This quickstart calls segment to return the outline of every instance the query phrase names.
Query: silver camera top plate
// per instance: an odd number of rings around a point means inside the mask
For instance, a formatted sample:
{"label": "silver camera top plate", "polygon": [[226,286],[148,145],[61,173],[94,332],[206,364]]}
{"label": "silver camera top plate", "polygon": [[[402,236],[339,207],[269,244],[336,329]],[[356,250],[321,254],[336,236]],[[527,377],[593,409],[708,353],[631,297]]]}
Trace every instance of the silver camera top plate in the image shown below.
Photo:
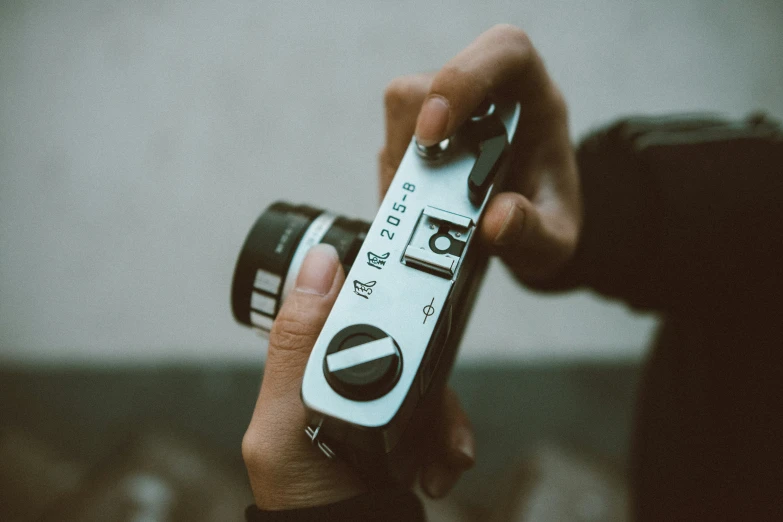
{"label": "silver camera top plate", "polygon": [[[460,265],[473,240],[475,228],[495,187],[489,184],[479,201],[469,195],[468,178],[477,161],[476,144],[459,132],[431,158],[412,141],[384,199],[309,358],[302,384],[302,399],[311,418],[333,419],[350,427],[381,430],[387,447],[394,446],[396,434],[385,431],[395,420],[416,380],[437,324],[449,310],[449,300],[458,278],[471,276],[460,272]],[[515,133],[521,110],[517,102],[497,102],[494,109],[510,142]]]}

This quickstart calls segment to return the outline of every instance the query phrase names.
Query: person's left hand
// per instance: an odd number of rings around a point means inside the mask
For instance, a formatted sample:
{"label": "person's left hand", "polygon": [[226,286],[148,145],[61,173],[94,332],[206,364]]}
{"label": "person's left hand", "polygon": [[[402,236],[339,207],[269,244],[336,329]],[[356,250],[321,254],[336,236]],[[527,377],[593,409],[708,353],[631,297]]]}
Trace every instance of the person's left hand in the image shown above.
{"label": "person's left hand", "polygon": [[[272,328],[262,385],[252,418],[242,443],[242,450],[256,504],[260,509],[275,510],[302,508],[332,503],[358,495],[366,490],[366,485],[352,469],[339,459],[329,460],[304,435],[306,417],[300,394],[303,373],[312,348],[346,278],[334,247],[322,244],[312,248],[305,259],[293,290],[284,302]],[[453,391],[447,389],[443,398],[434,448],[420,465],[421,484],[425,492],[432,497],[442,497],[451,489],[463,472],[474,464],[475,445],[472,428]]]}

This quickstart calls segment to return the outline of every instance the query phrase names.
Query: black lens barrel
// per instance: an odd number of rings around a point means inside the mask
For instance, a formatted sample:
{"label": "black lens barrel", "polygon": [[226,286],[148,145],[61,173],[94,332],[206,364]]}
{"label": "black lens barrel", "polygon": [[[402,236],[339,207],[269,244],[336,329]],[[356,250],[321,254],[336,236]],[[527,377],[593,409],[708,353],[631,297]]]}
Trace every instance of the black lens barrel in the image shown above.
{"label": "black lens barrel", "polygon": [[[286,278],[295,278],[297,274],[289,274],[292,260],[300,244],[314,221],[325,213],[321,210],[304,205],[294,205],[284,202],[275,202],[263,212],[249,232],[236,263],[231,294],[232,311],[236,320],[243,325],[260,328],[268,331],[285,297],[284,292]],[[320,241],[334,246],[346,272],[350,269],[369,229],[369,224],[360,220],[354,220],[339,216],[333,220]]]}

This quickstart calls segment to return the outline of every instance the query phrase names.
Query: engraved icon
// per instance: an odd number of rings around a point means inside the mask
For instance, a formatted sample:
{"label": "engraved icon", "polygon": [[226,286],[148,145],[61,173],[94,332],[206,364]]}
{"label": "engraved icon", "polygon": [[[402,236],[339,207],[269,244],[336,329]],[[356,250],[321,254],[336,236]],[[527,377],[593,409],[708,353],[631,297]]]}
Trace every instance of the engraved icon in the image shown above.
{"label": "engraved icon", "polygon": [[361,297],[368,299],[372,292],[372,287],[374,287],[377,281],[370,281],[366,283],[363,283],[357,280],[354,280],[354,292]]}
{"label": "engraved icon", "polygon": [[380,270],[385,264],[390,254],[389,252],[386,253],[380,256],[372,252],[367,252],[368,261],[368,265],[369,265]]}
{"label": "engraved icon", "polygon": [[432,315],[433,315],[435,310],[433,306],[432,306],[434,302],[434,297],[433,297],[430,303],[423,308],[424,318],[423,323],[421,324],[425,324],[427,319]]}

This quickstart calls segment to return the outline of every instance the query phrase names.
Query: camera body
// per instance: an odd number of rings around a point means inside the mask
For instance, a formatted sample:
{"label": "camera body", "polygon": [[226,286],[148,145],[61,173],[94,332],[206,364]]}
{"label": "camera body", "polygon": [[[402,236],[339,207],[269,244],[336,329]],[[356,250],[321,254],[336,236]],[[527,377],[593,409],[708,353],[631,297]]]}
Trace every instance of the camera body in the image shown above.
{"label": "camera body", "polygon": [[306,434],[325,455],[346,460],[373,481],[400,480],[410,477],[422,455],[437,420],[440,398],[488,261],[486,249],[477,244],[476,231],[487,203],[508,170],[507,150],[516,132],[521,106],[509,101],[485,102],[451,138],[429,148],[412,141],[372,224],[339,216],[307,206],[277,202],[264,211],[250,231],[237,260],[232,287],[232,310],[237,321],[267,335],[287,294],[291,291],[308,249],[318,243],[333,244],[347,274],[346,281],[313,348],[303,378],[301,395],[307,414]]}
{"label": "camera body", "polygon": [[507,149],[515,133],[520,111],[518,102],[488,102],[450,138],[432,147],[423,147],[413,140],[363,241],[332,310],[312,350],[302,382],[301,395],[307,414],[307,436],[329,457],[339,456],[375,476],[399,477],[405,474],[405,459],[397,458],[415,437],[412,431],[426,431],[426,421],[432,421],[433,390],[442,387],[448,374],[468,316],[487,264],[487,253],[477,244],[476,231],[487,203],[508,169]]}

